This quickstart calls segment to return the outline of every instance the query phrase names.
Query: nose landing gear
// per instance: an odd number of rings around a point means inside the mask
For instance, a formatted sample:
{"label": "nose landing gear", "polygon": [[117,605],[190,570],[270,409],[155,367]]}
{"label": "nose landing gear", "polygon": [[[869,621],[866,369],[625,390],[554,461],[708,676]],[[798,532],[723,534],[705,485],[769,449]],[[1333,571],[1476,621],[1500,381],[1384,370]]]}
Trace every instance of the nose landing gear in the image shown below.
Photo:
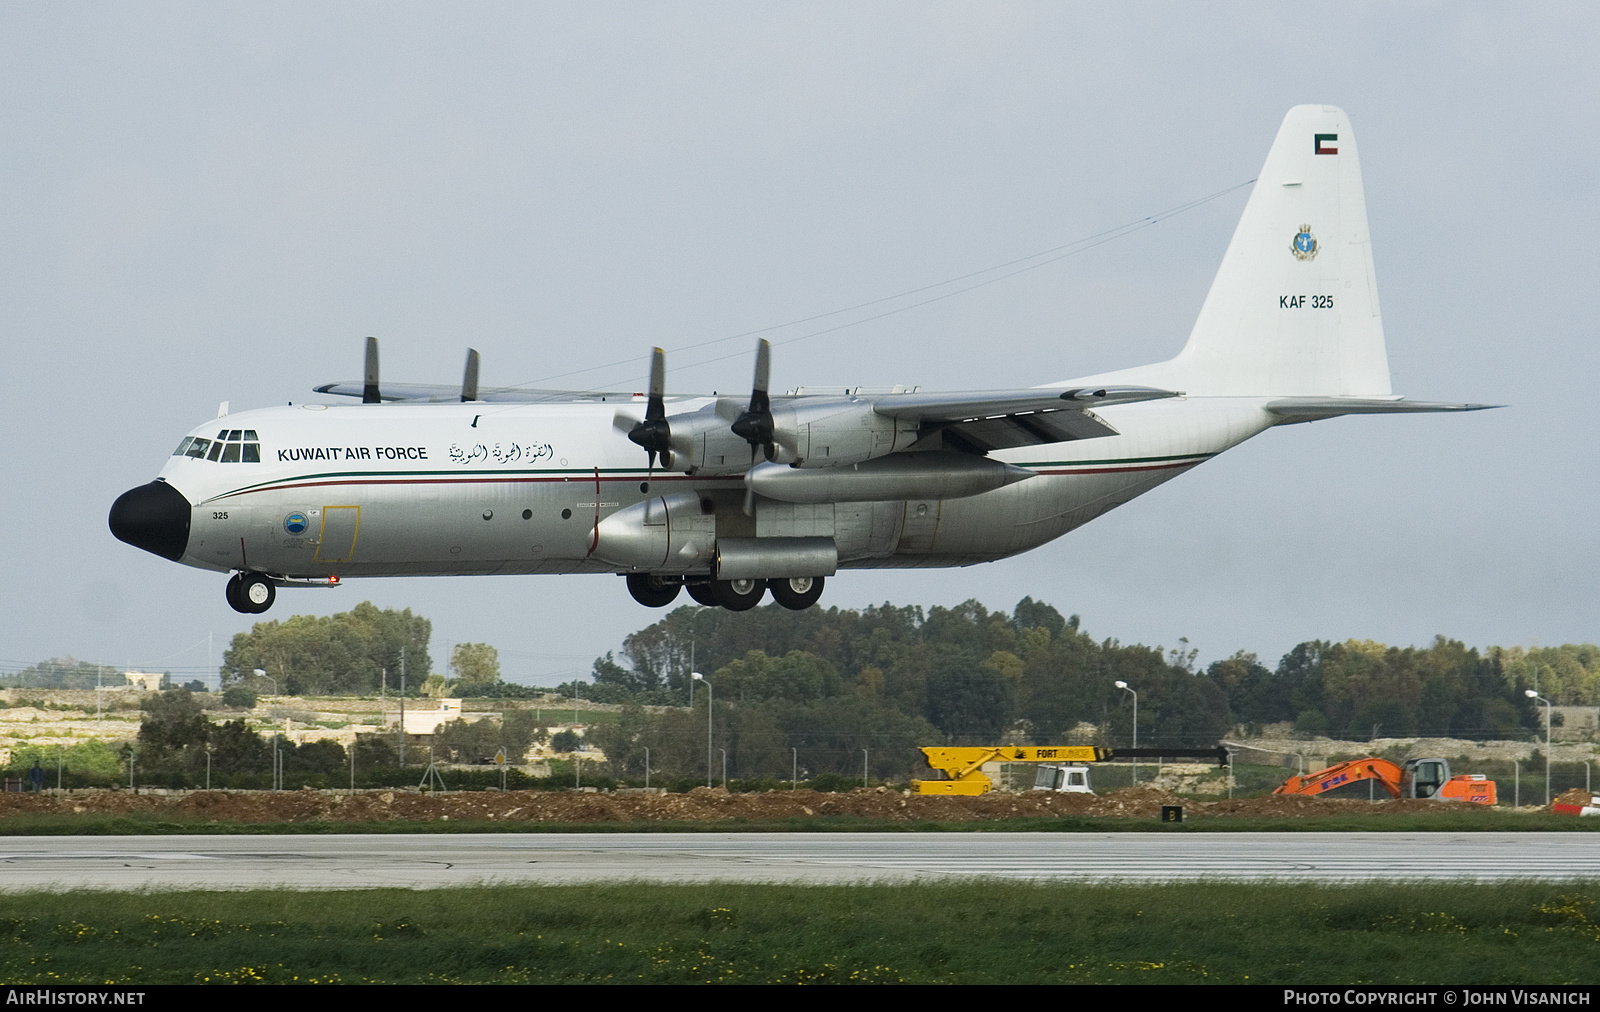
{"label": "nose landing gear", "polygon": [[238,612],[248,614],[258,614],[266,612],[275,601],[275,587],[271,580],[262,574],[253,572],[235,574],[225,586],[225,597],[229,605]]}

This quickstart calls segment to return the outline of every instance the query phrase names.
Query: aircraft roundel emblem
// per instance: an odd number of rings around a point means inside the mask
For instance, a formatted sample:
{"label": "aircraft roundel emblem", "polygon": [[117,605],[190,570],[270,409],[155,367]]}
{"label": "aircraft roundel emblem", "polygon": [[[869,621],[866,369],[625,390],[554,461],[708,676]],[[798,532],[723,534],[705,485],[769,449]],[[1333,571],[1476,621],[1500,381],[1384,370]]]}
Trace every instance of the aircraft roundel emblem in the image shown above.
{"label": "aircraft roundel emblem", "polygon": [[1290,249],[1296,260],[1307,261],[1314,259],[1318,251],[1318,243],[1316,238],[1310,230],[1311,226],[1307,224],[1301,224],[1299,232],[1294,236]]}
{"label": "aircraft roundel emblem", "polygon": [[290,514],[284,518],[284,528],[291,535],[301,535],[308,529],[309,522],[305,514],[297,511]]}

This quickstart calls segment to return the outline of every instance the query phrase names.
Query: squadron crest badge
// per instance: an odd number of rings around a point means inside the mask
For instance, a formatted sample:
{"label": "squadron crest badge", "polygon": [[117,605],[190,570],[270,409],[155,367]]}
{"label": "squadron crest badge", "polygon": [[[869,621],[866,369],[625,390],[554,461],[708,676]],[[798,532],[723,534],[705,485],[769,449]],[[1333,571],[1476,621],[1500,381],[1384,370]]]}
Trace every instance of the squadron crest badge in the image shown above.
{"label": "squadron crest badge", "polygon": [[1308,261],[1315,258],[1319,249],[1317,239],[1312,233],[1310,224],[1301,224],[1299,232],[1295,235],[1291,245],[1290,250],[1297,260]]}

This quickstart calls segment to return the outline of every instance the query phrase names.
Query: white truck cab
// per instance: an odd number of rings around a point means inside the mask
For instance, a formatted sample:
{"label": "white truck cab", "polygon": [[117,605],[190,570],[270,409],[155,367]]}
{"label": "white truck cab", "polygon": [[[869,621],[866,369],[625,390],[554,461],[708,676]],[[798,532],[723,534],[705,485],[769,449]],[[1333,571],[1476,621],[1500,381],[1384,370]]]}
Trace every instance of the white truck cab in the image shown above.
{"label": "white truck cab", "polygon": [[1038,767],[1034,790],[1044,790],[1068,793],[1093,793],[1090,783],[1088,766],[1079,765],[1053,765],[1045,764]]}

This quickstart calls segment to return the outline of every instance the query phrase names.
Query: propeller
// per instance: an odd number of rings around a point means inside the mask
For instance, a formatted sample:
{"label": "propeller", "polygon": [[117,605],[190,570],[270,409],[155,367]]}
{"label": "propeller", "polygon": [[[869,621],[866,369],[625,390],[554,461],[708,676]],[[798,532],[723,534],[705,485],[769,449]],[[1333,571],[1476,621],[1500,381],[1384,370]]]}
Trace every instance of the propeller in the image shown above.
{"label": "propeller", "polygon": [[[749,407],[732,423],[731,430],[751,445],[751,465],[755,465],[757,448],[762,450],[766,460],[772,461],[776,455],[774,418],[772,414],[769,392],[771,346],[767,339],[759,339]],[[753,515],[754,503],[754,489],[747,487],[743,508],[745,515]]]}
{"label": "propeller", "polygon": [[381,403],[381,398],[379,391],[379,361],[378,342],[376,337],[368,336],[366,340],[365,355],[365,378],[362,399],[362,403]]}
{"label": "propeller", "polygon": [[628,432],[628,439],[646,450],[649,464],[648,474],[653,477],[653,471],[658,453],[664,467],[670,467],[671,455],[670,446],[671,432],[664,405],[665,366],[663,348],[655,347],[652,355],[649,394],[645,419],[632,425]]}
{"label": "propeller", "polygon": [[749,407],[734,421],[731,427],[734,433],[747,441],[751,447],[751,464],[755,463],[755,455],[758,447],[764,451],[765,458],[769,461],[775,458],[774,429],[775,425],[770,402],[769,391],[771,346],[768,340],[760,339],[758,343],[757,356]]}
{"label": "propeller", "polygon": [[480,360],[479,353],[474,349],[468,348],[461,394],[461,402],[477,401],[478,397],[478,387]]}

